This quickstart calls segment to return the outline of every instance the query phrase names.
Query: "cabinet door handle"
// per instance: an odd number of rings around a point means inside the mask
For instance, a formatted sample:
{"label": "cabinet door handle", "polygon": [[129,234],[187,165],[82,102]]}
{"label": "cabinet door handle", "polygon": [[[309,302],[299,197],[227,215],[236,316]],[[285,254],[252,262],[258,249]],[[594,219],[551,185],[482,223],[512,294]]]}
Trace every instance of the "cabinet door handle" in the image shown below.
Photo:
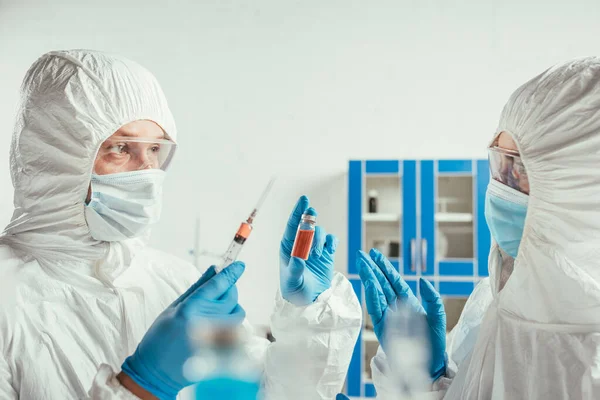
{"label": "cabinet door handle", "polygon": [[411,268],[410,266],[411,271],[415,272],[416,270],[415,260],[416,256],[416,239],[411,239],[410,245],[411,247],[411,252],[410,256],[411,262]]}
{"label": "cabinet door handle", "polygon": [[427,254],[428,248],[426,239],[422,239],[421,244],[421,266],[422,272],[426,272],[427,270]]}

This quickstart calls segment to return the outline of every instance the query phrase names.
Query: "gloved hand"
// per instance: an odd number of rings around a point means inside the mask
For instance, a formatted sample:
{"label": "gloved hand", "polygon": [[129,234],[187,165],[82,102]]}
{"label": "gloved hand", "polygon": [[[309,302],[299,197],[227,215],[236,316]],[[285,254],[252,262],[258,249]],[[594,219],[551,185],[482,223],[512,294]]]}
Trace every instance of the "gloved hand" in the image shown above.
{"label": "gloved hand", "polygon": [[334,235],[328,234],[320,227],[316,227],[312,246],[309,258],[305,261],[296,257],[291,257],[292,249],[302,214],[309,208],[309,199],[303,195],[298,201],[288,221],[280,247],[280,287],[283,298],[295,305],[302,306],[312,304],[321,293],[330,288],[334,270],[334,257],[337,245],[337,240]]}
{"label": "gloved hand", "polygon": [[387,259],[378,251],[373,248],[370,252],[370,256],[360,250],[356,261],[360,277],[365,289],[367,310],[374,324],[374,331],[385,352],[386,347],[385,324],[389,313],[393,313],[397,308],[399,301],[412,310],[425,318],[429,332],[431,347],[431,356],[429,372],[432,379],[436,380],[446,372],[446,316],[442,300],[439,294],[427,280],[421,278],[419,284],[423,305],[419,301],[414,295],[408,285]]}
{"label": "gloved hand", "polygon": [[341,393],[340,392],[337,396],[336,394],[336,399],[334,400],[351,400],[348,397]]}
{"label": "gloved hand", "polygon": [[245,311],[238,303],[238,292],[235,284],[245,270],[245,265],[240,262],[234,262],[215,276],[214,265],[208,269],[197,282],[160,314],[146,333],[133,355],[129,356],[122,365],[122,371],[128,375],[140,386],[161,399],[175,399],[179,391],[192,383],[183,376],[183,366],[186,360],[193,355],[194,347],[191,339],[188,335],[189,323],[204,323],[220,326],[233,326],[241,324],[245,317]]}

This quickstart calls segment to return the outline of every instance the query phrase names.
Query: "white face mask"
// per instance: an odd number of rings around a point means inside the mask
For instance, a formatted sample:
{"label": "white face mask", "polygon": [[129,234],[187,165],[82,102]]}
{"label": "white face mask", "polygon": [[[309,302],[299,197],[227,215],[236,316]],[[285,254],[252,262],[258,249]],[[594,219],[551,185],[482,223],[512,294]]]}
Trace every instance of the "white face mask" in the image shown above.
{"label": "white face mask", "polygon": [[106,241],[118,241],[141,236],[147,231],[148,227],[159,221],[162,203],[162,188],[165,172],[159,169],[146,170],[102,175],[92,174],[91,183],[91,198],[85,209],[85,216],[92,237],[97,240]]}

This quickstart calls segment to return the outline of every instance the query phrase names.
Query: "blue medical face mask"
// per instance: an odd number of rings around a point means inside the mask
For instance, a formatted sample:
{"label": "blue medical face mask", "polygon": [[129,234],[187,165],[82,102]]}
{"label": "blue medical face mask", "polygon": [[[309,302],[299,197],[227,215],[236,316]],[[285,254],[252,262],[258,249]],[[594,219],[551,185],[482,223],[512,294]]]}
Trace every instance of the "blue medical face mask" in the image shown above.
{"label": "blue medical face mask", "polygon": [[147,231],[148,227],[159,220],[162,202],[162,188],[165,172],[159,169],[150,169],[138,171],[101,175],[92,174],[91,183],[91,199],[85,207],[85,217],[93,239],[104,241],[118,241],[141,236]]}
{"label": "blue medical face mask", "polygon": [[502,250],[514,258],[516,258],[522,237],[527,210],[528,202],[528,196],[495,180],[491,180],[488,186],[486,196],[485,213],[486,221],[491,232],[492,236]]}

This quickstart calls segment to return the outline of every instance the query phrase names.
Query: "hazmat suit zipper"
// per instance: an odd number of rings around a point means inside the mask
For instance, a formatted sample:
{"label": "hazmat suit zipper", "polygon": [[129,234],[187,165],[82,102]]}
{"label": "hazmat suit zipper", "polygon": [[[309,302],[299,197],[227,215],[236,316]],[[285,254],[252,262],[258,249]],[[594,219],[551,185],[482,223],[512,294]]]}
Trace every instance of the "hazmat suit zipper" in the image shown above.
{"label": "hazmat suit zipper", "polygon": [[128,324],[127,325],[128,316],[124,298],[121,292],[112,282],[108,276],[101,271],[101,260],[96,263],[95,269],[96,277],[116,295],[119,301],[121,320],[121,325],[120,329],[121,337],[124,338],[124,349],[122,350],[121,359],[125,359],[130,353],[130,344],[132,340],[132,334]]}

